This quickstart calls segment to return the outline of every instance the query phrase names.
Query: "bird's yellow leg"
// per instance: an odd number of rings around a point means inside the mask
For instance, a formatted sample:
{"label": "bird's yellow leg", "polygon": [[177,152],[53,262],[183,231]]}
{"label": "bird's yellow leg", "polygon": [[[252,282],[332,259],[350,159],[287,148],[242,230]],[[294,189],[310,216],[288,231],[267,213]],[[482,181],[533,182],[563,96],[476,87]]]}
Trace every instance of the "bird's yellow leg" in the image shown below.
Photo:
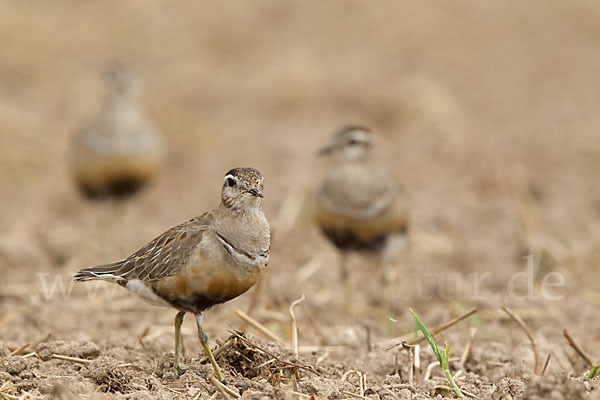
{"label": "bird's yellow leg", "polygon": [[347,254],[343,251],[340,252],[339,263],[339,272],[341,281],[344,283],[348,282],[349,278],[349,275],[347,265]]}
{"label": "bird's yellow leg", "polygon": [[204,332],[202,327],[203,319],[202,314],[196,314],[196,320],[198,329],[198,333],[199,339],[204,351],[212,366],[214,370],[216,376],[219,381],[224,382],[224,379],[221,372],[219,367],[210,349],[208,342],[208,338]]}
{"label": "bird's yellow leg", "polygon": [[184,374],[185,369],[181,368],[180,364],[181,344],[181,325],[182,325],[185,313],[184,311],[181,311],[176,314],[174,321],[175,333],[175,347],[174,366],[178,375]]}
{"label": "bird's yellow leg", "polygon": [[348,256],[343,250],[340,254],[339,267],[340,279],[341,279],[343,294],[344,310],[346,314],[351,313],[352,309],[352,301],[353,297],[352,284],[349,274],[348,267]]}

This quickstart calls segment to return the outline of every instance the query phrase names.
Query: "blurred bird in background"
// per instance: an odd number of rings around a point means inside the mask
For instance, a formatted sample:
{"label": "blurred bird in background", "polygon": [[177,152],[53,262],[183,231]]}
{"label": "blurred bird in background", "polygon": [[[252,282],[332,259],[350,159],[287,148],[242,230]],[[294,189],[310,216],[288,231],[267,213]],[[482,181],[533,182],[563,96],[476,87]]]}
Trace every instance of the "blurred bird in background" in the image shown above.
{"label": "blurred bird in background", "polygon": [[333,157],[334,161],[318,191],[317,200],[316,223],[324,234],[341,252],[340,270],[341,278],[348,286],[347,254],[351,251],[358,251],[362,253],[373,253],[378,256],[382,278],[385,283],[390,283],[394,279],[393,263],[405,245],[408,223],[406,201],[403,191],[386,167],[374,154],[374,136],[367,128],[356,126],[347,126],[335,133],[328,145],[321,150],[319,154]]}
{"label": "blurred bird in background", "polygon": [[84,194],[91,198],[102,198],[132,194],[157,175],[162,159],[164,151],[161,135],[142,110],[139,103],[140,87],[140,78],[136,70],[126,65],[112,64],[105,73],[107,92],[103,105],[94,117],[77,133],[72,151],[73,173],[76,182]]}

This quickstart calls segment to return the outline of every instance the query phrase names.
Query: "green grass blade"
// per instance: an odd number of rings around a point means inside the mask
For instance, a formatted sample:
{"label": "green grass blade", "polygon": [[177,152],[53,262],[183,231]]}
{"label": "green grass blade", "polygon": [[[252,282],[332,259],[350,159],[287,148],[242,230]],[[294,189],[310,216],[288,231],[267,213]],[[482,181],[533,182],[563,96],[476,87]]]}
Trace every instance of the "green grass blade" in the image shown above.
{"label": "green grass blade", "polygon": [[456,384],[449,370],[449,345],[446,341],[446,347],[441,354],[437,345],[437,344],[429,332],[425,325],[418,317],[412,309],[413,308],[408,308],[414,318],[415,322],[423,333],[427,341],[432,349],[438,360],[440,365],[444,371],[451,388],[454,392],[457,395],[461,398],[466,399],[465,395],[464,395],[460,389]]}
{"label": "green grass blade", "polygon": [[414,334],[414,340],[417,340],[418,338],[418,333],[420,329],[418,324],[415,319],[414,324],[414,328],[413,326]]}
{"label": "green grass blade", "polygon": [[590,372],[586,375],[588,377],[586,378],[593,379],[597,374],[598,370],[600,366],[600,364],[597,364],[593,366]]}
{"label": "green grass blade", "polygon": [[422,322],[411,308],[409,308],[409,312],[410,311],[416,323],[419,327],[433,351],[439,362],[441,366],[443,362],[442,358],[436,343],[423,322]]}
{"label": "green grass blade", "polygon": [[462,392],[455,382],[453,378],[448,369],[445,369],[444,371],[451,388],[457,396],[458,395],[461,399],[466,399],[466,397]]}
{"label": "green grass blade", "polygon": [[450,369],[449,368],[449,345],[447,341],[446,343],[446,349],[442,351],[442,361],[441,365],[444,370]]}

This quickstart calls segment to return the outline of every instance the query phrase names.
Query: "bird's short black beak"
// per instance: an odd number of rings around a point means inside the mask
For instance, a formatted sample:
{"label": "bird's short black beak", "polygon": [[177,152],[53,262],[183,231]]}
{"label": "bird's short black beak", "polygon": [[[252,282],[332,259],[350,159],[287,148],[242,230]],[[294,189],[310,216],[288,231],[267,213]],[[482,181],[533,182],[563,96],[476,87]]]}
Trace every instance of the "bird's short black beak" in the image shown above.
{"label": "bird's short black beak", "polygon": [[264,197],[262,192],[259,190],[255,188],[252,189],[248,192],[254,196],[262,198]]}
{"label": "bird's short black beak", "polygon": [[324,156],[329,154],[333,152],[334,147],[333,145],[329,145],[323,148],[318,151],[317,156]]}

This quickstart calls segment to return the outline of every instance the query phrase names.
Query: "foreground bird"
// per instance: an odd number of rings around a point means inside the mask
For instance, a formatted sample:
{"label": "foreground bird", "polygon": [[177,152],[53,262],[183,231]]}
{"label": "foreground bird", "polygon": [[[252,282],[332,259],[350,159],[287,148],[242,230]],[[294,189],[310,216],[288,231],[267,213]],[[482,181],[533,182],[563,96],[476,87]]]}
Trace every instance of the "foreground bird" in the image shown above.
{"label": "foreground bird", "polygon": [[270,255],[270,232],[267,220],[260,206],[264,179],[260,172],[252,168],[235,168],[226,173],[221,193],[221,204],[214,209],[168,230],[122,261],[80,270],[75,276],[76,282],[98,279],[116,283],[126,288],[134,295],[156,305],[170,306],[179,310],[175,318],[175,368],[179,374],[184,370],[180,367],[181,327],[185,312],[192,312],[196,317],[199,338],[205,353],[212,365],[218,379],[223,381],[223,376],[212,354],[202,327],[204,311],[217,304],[223,303],[244,293],[260,279],[268,263]]}
{"label": "foreground bird", "polygon": [[103,105],[96,115],[78,132],[72,151],[73,172],[76,182],[86,196],[93,198],[126,195],[134,192],[157,174],[163,154],[163,145],[160,135],[155,127],[142,111],[139,102],[139,77],[133,69],[119,65],[113,65],[106,71],[107,94]]}
{"label": "foreground bird", "polygon": [[373,154],[373,135],[368,129],[356,126],[348,126],[335,133],[330,142],[319,154],[335,156],[335,160],[319,189],[317,196],[316,222],[326,237],[341,251],[342,259],[340,265],[341,278],[346,282],[348,275],[345,256],[349,251],[374,252],[379,255],[384,281],[388,282],[392,278],[391,264],[404,246],[407,229],[407,218],[405,200],[399,186],[387,169]]}

